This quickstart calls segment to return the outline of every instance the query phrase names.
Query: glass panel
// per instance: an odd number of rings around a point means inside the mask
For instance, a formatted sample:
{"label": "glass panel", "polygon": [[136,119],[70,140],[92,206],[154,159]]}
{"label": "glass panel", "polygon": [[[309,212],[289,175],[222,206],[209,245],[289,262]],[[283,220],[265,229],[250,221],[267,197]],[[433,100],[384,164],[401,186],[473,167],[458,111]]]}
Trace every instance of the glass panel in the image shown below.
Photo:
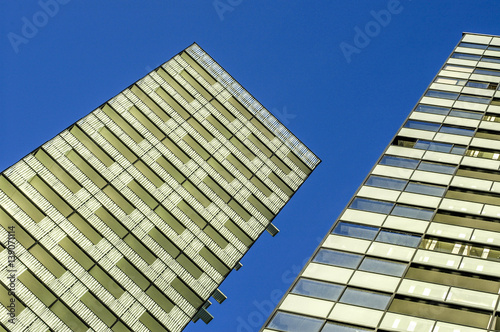
{"label": "glass panel", "polygon": [[428,185],[424,184],[416,183],[409,183],[405,191],[409,192],[422,194],[436,196],[441,196],[445,193],[445,189],[444,187]]}
{"label": "glass panel", "polygon": [[435,172],[447,174],[454,174],[455,170],[456,167],[452,166],[445,165],[432,163],[425,162],[421,162],[421,163],[418,167],[419,171],[420,170]]}
{"label": "glass panel", "polygon": [[364,239],[373,240],[378,232],[379,228],[362,225],[349,223],[345,222],[340,222],[331,233],[341,235]]}
{"label": "glass panel", "polygon": [[466,136],[471,136],[474,134],[474,130],[462,128],[458,128],[454,127],[443,126],[440,130],[439,132]]}
{"label": "glass panel", "polygon": [[351,268],[356,268],[363,257],[361,255],[353,254],[331,250],[321,249],[313,260],[314,262],[323,263],[331,265],[344,267]]}
{"label": "glass panel", "polygon": [[355,198],[352,203],[351,202],[350,208],[380,213],[385,213],[385,214],[389,213],[394,205],[393,203],[378,201],[367,199],[359,198]]}
{"label": "glass panel", "polygon": [[405,217],[426,220],[430,220],[432,217],[434,211],[432,210],[425,209],[406,206],[400,205],[396,205],[391,214],[392,215],[400,216]]}
{"label": "glass panel", "polygon": [[428,90],[425,96],[439,98],[455,100],[458,96],[458,93],[447,92],[434,90]]}
{"label": "glass panel", "polygon": [[292,332],[318,332],[323,324],[323,320],[291,314],[280,312],[278,312],[267,327],[281,331]]}
{"label": "glass panel", "polygon": [[444,77],[437,77],[434,81],[434,82],[444,84],[457,85],[462,86],[468,81],[466,80],[462,80],[454,78]]}
{"label": "glass panel", "polygon": [[480,60],[488,62],[500,63],[500,58],[493,57],[489,57],[483,56],[484,57]]}
{"label": "glass panel", "polygon": [[368,180],[366,181],[365,185],[370,186],[376,187],[383,188],[398,190],[402,190],[405,186],[407,182],[407,181],[402,180],[383,177],[375,176],[370,176]]}
{"label": "glass panel", "polygon": [[415,111],[428,113],[444,115],[447,115],[449,111],[449,109],[447,108],[435,106],[425,105],[418,105],[418,106],[415,110]]}
{"label": "glass panel", "polygon": [[423,130],[432,131],[436,131],[440,128],[440,124],[425,122],[410,120],[409,119],[404,126],[406,128],[416,129]]}
{"label": "glass panel", "polygon": [[400,263],[392,261],[389,261],[378,259],[366,257],[360,265],[359,270],[384,274],[395,276],[402,276],[406,268],[407,264]]}
{"label": "glass panel", "polygon": [[420,241],[420,236],[416,236],[407,234],[400,233],[387,231],[381,231],[377,237],[376,241],[393,244],[412,247],[417,247]]}
{"label": "glass panel", "polygon": [[352,288],[347,288],[340,300],[340,302],[362,306],[377,309],[385,309],[390,301],[390,296],[385,294],[366,291],[361,290]]}
{"label": "glass panel", "polygon": [[490,83],[484,82],[469,81],[466,85],[466,86],[476,88],[488,88],[489,84]]}
{"label": "glass panel", "polygon": [[451,57],[454,58],[460,59],[475,60],[477,61],[478,60],[482,57],[478,55],[467,54],[465,53],[453,53]]}
{"label": "glass panel", "polygon": [[455,146],[451,151],[452,154],[463,155],[465,153],[466,149],[465,147],[459,146]]}
{"label": "glass panel", "polygon": [[378,164],[385,165],[398,167],[414,169],[416,168],[418,164],[418,160],[402,158],[401,157],[385,156],[384,156]]}
{"label": "glass panel", "polygon": [[344,286],[323,282],[316,281],[305,279],[300,279],[293,289],[292,293],[314,297],[323,299],[336,301],[339,297],[344,288]]}
{"label": "glass panel", "polygon": [[470,43],[464,42],[462,42],[457,46],[462,47],[474,48],[481,49],[486,49],[487,47],[487,45],[479,44]]}
{"label": "glass panel", "polygon": [[422,140],[418,140],[414,147],[418,149],[420,149],[434,151],[440,152],[449,153],[453,145],[449,144],[441,143],[429,141]]}
{"label": "glass panel", "polygon": [[492,70],[483,69],[479,68],[476,68],[474,71],[475,74],[479,74],[495,76],[500,76],[500,71]]}
{"label": "glass panel", "polygon": [[452,116],[464,118],[475,119],[481,119],[483,115],[481,113],[471,112],[464,111],[458,110],[453,109],[450,113],[449,115]]}
{"label": "glass panel", "polygon": [[477,103],[488,104],[490,100],[490,98],[480,97],[468,95],[460,95],[458,99],[458,100],[463,101],[472,102]]}

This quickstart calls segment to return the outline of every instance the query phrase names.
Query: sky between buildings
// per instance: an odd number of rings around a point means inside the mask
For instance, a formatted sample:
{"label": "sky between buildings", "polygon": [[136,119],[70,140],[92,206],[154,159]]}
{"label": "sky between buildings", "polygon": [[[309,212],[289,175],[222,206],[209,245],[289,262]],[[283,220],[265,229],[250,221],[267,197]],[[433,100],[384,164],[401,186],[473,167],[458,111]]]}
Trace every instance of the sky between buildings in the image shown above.
{"label": "sky between buildings", "polygon": [[445,0],[435,1],[411,0],[303,1],[228,0],[149,1],[40,0],[36,1],[1,1],[0,7],[0,171],[6,169],[30,152],[194,42],[202,47],[314,152],[324,161],[320,165],[273,222],[282,231],[274,238],[265,232],[242,260],[243,268],[232,272],[220,288],[229,298],[221,305],[215,303],[208,310],[216,317],[208,326],[201,322],[188,324],[186,332],[227,331],[246,332],[257,331],[333,223],[433,78],[465,31],[500,35],[499,0]]}

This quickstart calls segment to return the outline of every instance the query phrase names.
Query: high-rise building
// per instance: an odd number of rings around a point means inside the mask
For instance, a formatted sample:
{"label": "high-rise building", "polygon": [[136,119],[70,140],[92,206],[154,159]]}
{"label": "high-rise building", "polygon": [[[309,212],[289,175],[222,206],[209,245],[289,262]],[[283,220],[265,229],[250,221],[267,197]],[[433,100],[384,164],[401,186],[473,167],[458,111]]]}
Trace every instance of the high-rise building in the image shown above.
{"label": "high-rise building", "polygon": [[495,36],[464,33],[462,38],[365,180],[263,327],[264,332],[284,331],[291,332],[412,331],[455,332],[500,331],[499,295],[500,285],[500,90],[500,37]]}
{"label": "high-rise building", "polygon": [[208,55],[198,45],[193,44],[0,174],[0,317],[0,330],[35,331],[181,331],[191,319],[210,321],[211,315],[207,311],[210,296],[221,303],[226,297],[217,288],[231,271],[241,266],[239,261],[265,229],[274,235],[278,230],[270,223],[318,164],[320,160]]}

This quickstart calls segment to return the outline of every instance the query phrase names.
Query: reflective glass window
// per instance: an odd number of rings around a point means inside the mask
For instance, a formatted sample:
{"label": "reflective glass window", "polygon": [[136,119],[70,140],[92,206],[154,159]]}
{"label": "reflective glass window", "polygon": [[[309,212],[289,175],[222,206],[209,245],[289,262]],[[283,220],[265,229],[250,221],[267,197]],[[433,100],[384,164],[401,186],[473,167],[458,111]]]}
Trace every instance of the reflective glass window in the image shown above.
{"label": "reflective glass window", "polygon": [[351,268],[356,268],[363,257],[360,255],[343,252],[325,249],[321,249],[317,254],[313,261],[315,262],[328,264],[331,265],[344,267]]}
{"label": "reflective glass window", "polygon": [[390,300],[390,296],[387,294],[379,293],[368,291],[352,288],[347,288],[340,300],[340,302],[350,304],[382,310],[386,308]]}
{"label": "reflective glass window", "polygon": [[487,69],[476,68],[474,71],[475,74],[479,74],[495,76],[500,76],[500,71]]}
{"label": "reflective glass window", "polygon": [[405,186],[407,182],[407,181],[403,180],[390,178],[375,176],[371,175],[368,179],[365,184],[368,186],[390,189],[398,190],[402,190]]}
{"label": "reflective glass window", "polygon": [[483,61],[489,62],[500,63],[500,58],[494,57],[490,57],[485,56],[482,58],[482,62]]}
{"label": "reflective glass window", "polygon": [[453,174],[455,171],[456,167],[452,166],[445,165],[432,163],[426,162],[421,162],[417,169],[421,170],[435,172],[447,174]]}
{"label": "reflective glass window", "polygon": [[471,102],[476,103],[488,104],[490,102],[490,98],[480,97],[478,96],[464,95],[463,94],[459,96],[458,100],[463,101]]}
{"label": "reflective glass window", "polygon": [[471,81],[467,82],[466,86],[476,88],[487,88],[489,87],[489,83],[485,82],[484,82]]}
{"label": "reflective glass window", "polygon": [[484,114],[473,112],[472,112],[457,110],[453,109],[449,114],[451,116],[464,118],[475,119],[481,119],[483,115]]}
{"label": "reflective glass window", "polygon": [[463,80],[455,78],[445,77],[437,77],[434,81],[434,82],[442,84],[446,84],[462,86],[466,84],[467,80]]}
{"label": "reflective glass window", "polygon": [[384,156],[378,164],[385,165],[398,167],[414,169],[416,168],[418,164],[418,160],[389,156]]}
{"label": "reflective glass window", "polygon": [[409,183],[405,191],[415,193],[428,195],[435,196],[441,196],[443,195],[445,191],[445,187],[430,185],[418,183]]}
{"label": "reflective glass window", "polygon": [[361,198],[355,198],[352,203],[351,202],[350,208],[367,211],[381,213],[385,213],[385,214],[389,213],[392,208],[394,204],[392,203],[386,202],[367,199]]}
{"label": "reflective glass window", "polygon": [[435,106],[427,105],[418,105],[418,106],[415,110],[415,111],[427,113],[438,114],[443,115],[447,115],[449,111],[449,108]]}
{"label": "reflective glass window", "polygon": [[365,257],[359,268],[359,270],[370,272],[374,272],[388,275],[397,276],[402,276],[406,268],[407,264],[391,261],[368,257]]}
{"label": "reflective glass window", "polygon": [[410,120],[409,119],[404,126],[406,128],[416,129],[423,130],[432,131],[436,131],[439,129],[440,125],[441,124],[418,121]]}
{"label": "reflective glass window", "polygon": [[439,98],[455,100],[458,97],[458,93],[449,92],[434,90],[428,90],[425,96]]}
{"label": "reflective glass window", "polygon": [[453,134],[467,136],[471,136],[474,134],[474,130],[470,129],[461,128],[453,127],[443,126],[440,130],[439,132]]}
{"label": "reflective glass window", "polygon": [[450,152],[453,145],[451,144],[442,143],[430,141],[420,140],[418,140],[414,147],[415,148],[420,149],[447,153]]}
{"label": "reflective glass window", "polygon": [[432,217],[434,211],[426,209],[407,206],[401,205],[396,205],[391,214],[393,215],[411,218],[425,220],[430,220]]}
{"label": "reflective glass window", "polygon": [[486,49],[487,47],[487,45],[481,44],[470,43],[464,42],[462,42],[457,46],[462,47],[474,48],[481,49]]}
{"label": "reflective glass window", "polygon": [[318,332],[323,324],[324,320],[317,319],[298,315],[281,312],[278,312],[271,321],[268,326],[269,328],[281,331],[290,332]]}
{"label": "reflective glass window", "polygon": [[399,245],[411,247],[417,247],[420,241],[420,236],[416,236],[402,233],[387,231],[384,230],[379,233],[375,241],[381,242]]}
{"label": "reflective glass window", "polygon": [[366,329],[358,327],[345,325],[337,323],[327,323],[320,332],[355,332],[374,331],[372,330]]}
{"label": "reflective glass window", "polygon": [[295,286],[292,291],[292,293],[297,294],[319,298],[323,299],[336,301],[339,297],[344,288],[344,286],[339,285],[330,283],[322,282],[306,279],[300,279]]}
{"label": "reflective glass window", "polygon": [[482,56],[477,55],[462,53],[453,53],[451,57],[454,58],[461,59],[472,60],[476,60],[476,61],[480,59],[481,57]]}
{"label": "reflective glass window", "polygon": [[379,228],[367,226],[365,225],[355,224],[344,222],[339,222],[335,228],[332,232],[334,234],[364,239],[373,240],[378,232]]}
{"label": "reflective glass window", "polygon": [[465,147],[461,146],[454,146],[451,152],[453,154],[463,155],[465,153],[466,149]]}

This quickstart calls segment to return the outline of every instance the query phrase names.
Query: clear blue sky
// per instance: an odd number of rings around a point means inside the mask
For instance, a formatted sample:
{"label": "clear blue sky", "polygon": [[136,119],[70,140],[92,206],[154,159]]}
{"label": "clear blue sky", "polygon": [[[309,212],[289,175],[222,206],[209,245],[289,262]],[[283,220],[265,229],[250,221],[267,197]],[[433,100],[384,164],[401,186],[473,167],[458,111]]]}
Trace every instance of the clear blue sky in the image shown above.
{"label": "clear blue sky", "polygon": [[[0,171],[5,169],[168,59],[196,41],[263,104],[276,115],[324,161],[274,221],[281,232],[273,239],[266,232],[243,259],[243,269],[230,274],[220,288],[229,298],[221,305],[215,303],[208,310],[216,317],[210,324],[190,323],[186,332],[223,331],[249,332],[258,330],[274,305],[288,288],[308,257],[331,226],[464,32],[500,34],[499,0],[467,1],[380,0],[330,1],[199,0],[99,1],[58,0],[58,7],[42,5],[56,0],[34,1],[3,1],[0,5],[0,115]],[[369,34],[364,38],[356,35],[367,29]],[[388,7],[392,17],[382,14]]]}

